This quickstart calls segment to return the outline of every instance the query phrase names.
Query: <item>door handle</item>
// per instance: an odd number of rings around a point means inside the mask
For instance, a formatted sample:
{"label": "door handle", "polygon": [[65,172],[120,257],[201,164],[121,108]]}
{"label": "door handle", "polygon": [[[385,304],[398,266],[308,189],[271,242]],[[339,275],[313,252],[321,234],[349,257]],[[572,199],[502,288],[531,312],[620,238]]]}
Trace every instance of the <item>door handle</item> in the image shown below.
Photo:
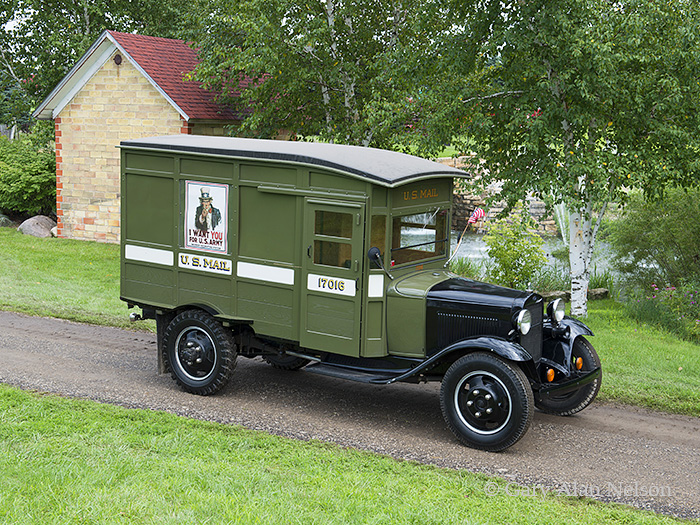
{"label": "door handle", "polygon": [[309,245],[307,249],[307,254],[308,258],[311,258],[311,253],[312,245]]}

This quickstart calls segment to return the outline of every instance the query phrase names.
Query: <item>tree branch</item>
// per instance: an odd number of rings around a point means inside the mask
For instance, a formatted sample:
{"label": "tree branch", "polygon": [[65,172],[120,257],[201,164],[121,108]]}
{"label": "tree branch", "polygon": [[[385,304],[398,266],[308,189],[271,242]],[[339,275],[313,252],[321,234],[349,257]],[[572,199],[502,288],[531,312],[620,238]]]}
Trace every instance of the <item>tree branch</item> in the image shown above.
{"label": "tree branch", "polygon": [[516,90],[514,91],[507,91],[495,93],[490,95],[473,97],[462,101],[465,104],[477,100],[485,100],[505,96],[510,96],[519,95],[525,92],[520,90]]}
{"label": "tree branch", "polygon": [[328,133],[332,136],[332,119],[330,111],[330,96],[328,91],[328,87],[325,81],[321,75],[319,75],[323,101],[327,129]]}
{"label": "tree branch", "polygon": [[10,75],[16,82],[20,83],[21,81],[16,74],[11,64],[7,58],[5,54],[5,50],[4,49],[0,47],[0,53],[2,60],[3,64],[4,64],[6,69]]}

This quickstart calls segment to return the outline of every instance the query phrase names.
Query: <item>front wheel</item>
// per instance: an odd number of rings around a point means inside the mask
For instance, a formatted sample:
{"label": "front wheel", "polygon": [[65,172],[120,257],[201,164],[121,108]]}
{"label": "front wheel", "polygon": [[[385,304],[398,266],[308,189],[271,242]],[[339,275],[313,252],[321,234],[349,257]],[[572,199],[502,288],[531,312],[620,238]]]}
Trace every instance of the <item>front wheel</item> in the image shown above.
{"label": "front wheel", "polygon": [[[570,416],[582,410],[591,404],[598,394],[601,384],[602,374],[592,382],[582,387],[578,390],[557,396],[544,396],[536,400],[536,407],[543,412],[550,414],[564,416]],[[581,373],[589,372],[601,366],[598,355],[591,343],[583,337],[579,337],[575,340],[572,352],[572,362],[576,361],[579,356],[583,359]]]}
{"label": "front wheel", "polygon": [[234,370],[237,355],[236,346],[231,333],[223,328],[221,324],[208,314],[199,310],[188,310],[179,314],[168,324],[163,337],[163,360],[172,377],[185,391],[200,395],[209,395],[218,391],[226,385]]}
{"label": "front wheel", "polygon": [[518,366],[491,354],[480,352],[466,355],[453,363],[443,377],[440,396],[442,412],[449,428],[462,443],[470,447],[493,452],[502,451],[516,443],[525,433],[529,427],[534,410],[533,394],[526,376]]}

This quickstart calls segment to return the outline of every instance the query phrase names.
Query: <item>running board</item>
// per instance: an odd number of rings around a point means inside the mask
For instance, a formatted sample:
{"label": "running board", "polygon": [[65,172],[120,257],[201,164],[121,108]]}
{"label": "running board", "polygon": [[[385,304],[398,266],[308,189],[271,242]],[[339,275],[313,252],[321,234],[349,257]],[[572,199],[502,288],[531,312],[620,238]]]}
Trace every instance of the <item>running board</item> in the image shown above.
{"label": "running board", "polygon": [[321,375],[333,377],[365,383],[386,384],[391,382],[397,376],[393,375],[388,376],[384,375],[380,375],[344,368],[319,363],[315,363],[306,366],[301,370]]}

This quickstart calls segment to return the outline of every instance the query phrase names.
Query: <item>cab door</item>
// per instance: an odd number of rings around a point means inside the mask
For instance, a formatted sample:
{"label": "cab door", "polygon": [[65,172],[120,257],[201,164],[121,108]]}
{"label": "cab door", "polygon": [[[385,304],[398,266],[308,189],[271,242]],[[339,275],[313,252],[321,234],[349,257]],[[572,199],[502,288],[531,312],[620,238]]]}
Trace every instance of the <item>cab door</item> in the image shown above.
{"label": "cab door", "polygon": [[365,203],[314,199],[306,196],[304,206],[304,253],[302,257],[302,294],[300,343],[302,347],[346,355],[360,356],[360,336],[362,268],[364,261],[362,257]]}

